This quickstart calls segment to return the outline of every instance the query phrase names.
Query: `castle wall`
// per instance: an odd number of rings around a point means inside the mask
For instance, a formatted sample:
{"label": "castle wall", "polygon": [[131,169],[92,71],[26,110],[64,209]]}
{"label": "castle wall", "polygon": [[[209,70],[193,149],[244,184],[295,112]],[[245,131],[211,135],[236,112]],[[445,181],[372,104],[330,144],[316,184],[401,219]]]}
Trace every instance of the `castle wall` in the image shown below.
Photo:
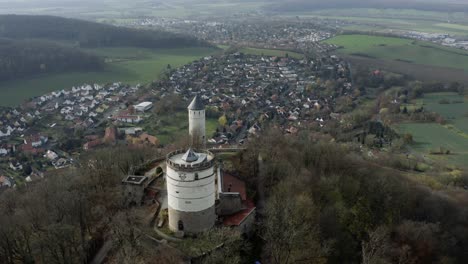
{"label": "castle wall", "polygon": [[199,233],[211,229],[215,224],[216,219],[215,206],[213,206],[202,211],[196,212],[187,212],[179,211],[169,207],[169,228],[173,231],[179,231],[179,220],[182,225],[184,233]]}
{"label": "castle wall", "polygon": [[241,197],[239,193],[221,193],[219,196],[219,203],[216,208],[217,214],[220,215],[229,215],[234,214],[242,210],[243,209],[242,205],[242,201]]}

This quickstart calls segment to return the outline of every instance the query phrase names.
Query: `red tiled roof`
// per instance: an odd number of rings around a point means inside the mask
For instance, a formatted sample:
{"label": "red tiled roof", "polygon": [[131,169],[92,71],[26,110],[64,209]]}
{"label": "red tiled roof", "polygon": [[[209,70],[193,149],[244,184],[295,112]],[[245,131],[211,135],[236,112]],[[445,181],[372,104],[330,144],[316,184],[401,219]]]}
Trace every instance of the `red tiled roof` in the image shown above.
{"label": "red tiled roof", "polygon": [[247,198],[245,182],[227,173],[223,172],[223,192],[236,192],[240,193],[241,197],[241,198],[244,202]]}
{"label": "red tiled roof", "polygon": [[230,216],[225,217],[223,221],[223,225],[228,226],[239,226],[256,208],[254,203],[250,200],[247,200],[243,202],[244,209],[241,211],[237,213]]}
{"label": "red tiled roof", "polygon": [[98,140],[95,140],[85,143],[83,147],[84,150],[88,150],[98,146],[102,144],[102,140],[100,139],[96,139]]}
{"label": "red tiled roof", "polygon": [[36,148],[32,147],[31,142],[30,142],[27,144],[21,145],[19,149],[24,152],[27,153],[34,155],[40,154],[45,152],[45,150],[41,148]]}

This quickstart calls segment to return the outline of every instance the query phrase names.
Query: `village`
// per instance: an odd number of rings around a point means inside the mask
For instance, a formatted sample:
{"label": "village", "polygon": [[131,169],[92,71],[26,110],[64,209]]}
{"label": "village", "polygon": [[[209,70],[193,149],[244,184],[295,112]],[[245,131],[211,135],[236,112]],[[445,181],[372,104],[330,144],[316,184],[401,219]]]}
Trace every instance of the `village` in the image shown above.
{"label": "village", "polygon": [[[109,145],[122,144],[138,146],[145,145],[162,148],[171,144],[163,139],[161,119],[172,114],[161,108],[165,101],[176,104],[181,110],[193,96],[198,95],[206,105],[207,122],[211,122],[214,129],[208,130],[207,142],[211,147],[240,146],[250,139],[259,136],[265,126],[272,124],[280,128],[284,134],[296,134],[301,129],[313,126],[317,129],[324,128],[329,120],[339,118],[340,114],[335,112],[337,99],[344,96],[351,105],[356,94],[350,81],[348,65],[336,56],[314,59],[251,55],[236,52],[217,56],[210,56],[177,69],[171,69],[165,78],[146,87],[126,85],[115,83],[102,86],[97,84],[74,87],[70,90],[60,90],[33,99],[18,108],[4,110],[0,119],[2,123],[0,150],[2,186],[11,188],[17,181],[25,183],[41,179],[47,172],[70,166],[81,152]],[[185,118],[182,118],[180,130],[186,129]],[[169,101],[171,97],[180,98],[175,102]]]}
{"label": "village", "polygon": [[295,51],[308,51],[313,50],[318,53],[326,51],[330,49],[329,45],[321,41],[331,38],[336,35],[337,29],[341,24],[335,20],[321,19],[305,19],[298,23],[289,19],[281,19],[264,17],[260,20],[247,17],[224,17],[222,18],[214,18],[202,20],[186,20],[166,18],[143,18],[129,24],[127,26],[142,28],[159,28],[183,34],[192,35],[217,45],[233,45],[262,48],[290,50]]}

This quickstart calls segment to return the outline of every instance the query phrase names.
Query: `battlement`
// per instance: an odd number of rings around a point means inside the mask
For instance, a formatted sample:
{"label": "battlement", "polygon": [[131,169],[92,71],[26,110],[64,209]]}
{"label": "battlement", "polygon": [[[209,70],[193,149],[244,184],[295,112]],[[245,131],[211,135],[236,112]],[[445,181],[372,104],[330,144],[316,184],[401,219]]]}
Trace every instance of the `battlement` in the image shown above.
{"label": "battlement", "polygon": [[203,150],[194,150],[198,154],[204,154],[198,161],[189,163],[182,160],[182,156],[186,153],[187,150],[182,149],[169,153],[166,157],[166,164],[175,170],[188,172],[204,170],[214,166],[215,160],[215,155],[209,151]]}

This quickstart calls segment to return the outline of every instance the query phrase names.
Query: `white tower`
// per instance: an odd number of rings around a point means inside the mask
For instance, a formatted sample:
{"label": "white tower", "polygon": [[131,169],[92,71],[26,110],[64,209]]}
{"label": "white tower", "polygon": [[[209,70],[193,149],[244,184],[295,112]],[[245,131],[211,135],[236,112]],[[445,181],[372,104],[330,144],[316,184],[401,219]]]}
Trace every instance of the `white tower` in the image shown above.
{"label": "white tower", "polygon": [[205,132],[205,108],[203,103],[197,94],[188,107],[189,121],[189,133],[191,140],[192,145],[197,146],[204,146],[206,141]]}
{"label": "white tower", "polygon": [[216,189],[215,186],[215,157],[210,151],[204,151],[196,152],[190,148],[187,151],[181,150],[168,154],[166,162],[167,164],[166,177],[168,197],[169,217],[169,228],[173,231],[182,231],[188,233],[197,233],[205,231],[213,227],[216,221],[215,204]]}

